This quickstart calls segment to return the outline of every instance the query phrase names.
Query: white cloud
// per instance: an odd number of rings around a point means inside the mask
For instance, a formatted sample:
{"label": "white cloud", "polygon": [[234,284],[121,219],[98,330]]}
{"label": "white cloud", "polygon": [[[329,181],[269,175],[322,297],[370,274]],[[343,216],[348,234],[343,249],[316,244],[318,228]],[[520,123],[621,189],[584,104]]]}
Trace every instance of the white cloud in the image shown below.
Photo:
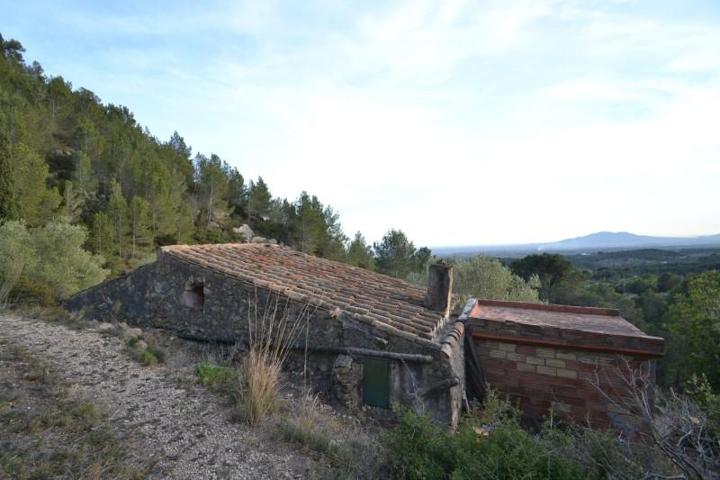
{"label": "white cloud", "polygon": [[[113,13],[66,9],[56,12],[77,39],[100,38],[98,47],[82,42],[82,52],[56,67],[76,84],[86,86],[106,100],[129,105],[139,120],[163,139],[177,128],[198,151],[218,153],[250,177],[264,176],[274,193],[294,198],[303,188],[338,209],[348,234],[361,229],[371,241],[391,227],[402,228],[418,243],[434,245],[542,241],[609,229],[655,234],[694,234],[720,231],[720,143],[717,128],[720,118],[720,25],[716,15],[691,14],[707,7],[701,0],[686,3],[681,13],[665,11],[662,5],[621,2],[553,1],[433,1],[423,0],[372,6],[266,2],[214,3],[202,8],[192,4],[170,9],[147,5]],[[53,61],[66,56],[46,45]]]}

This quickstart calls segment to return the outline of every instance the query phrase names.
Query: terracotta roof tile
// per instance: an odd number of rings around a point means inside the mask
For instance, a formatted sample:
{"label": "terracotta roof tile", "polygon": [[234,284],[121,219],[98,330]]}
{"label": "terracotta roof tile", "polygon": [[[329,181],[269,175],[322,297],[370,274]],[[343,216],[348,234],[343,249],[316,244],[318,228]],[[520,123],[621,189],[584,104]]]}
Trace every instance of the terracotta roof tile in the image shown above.
{"label": "terracotta roof tile", "polygon": [[662,338],[647,335],[622,317],[617,310],[587,307],[484,300],[477,300],[467,315],[471,324],[479,328],[473,335],[482,336],[497,334],[519,338],[532,338],[539,341],[556,342],[568,346],[582,346],[605,349],[609,351],[623,351],[641,353],[652,355],[662,355],[664,343]]}
{"label": "terracotta roof tile", "polygon": [[298,300],[324,305],[330,309],[338,308],[351,317],[369,324],[377,324],[428,341],[433,341],[446,320],[438,312],[425,308],[422,304],[425,294],[425,290],[398,279],[341,263],[308,255],[283,246],[264,244],[214,244],[210,245],[179,245],[162,247],[161,252],[201,266],[274,291]]}

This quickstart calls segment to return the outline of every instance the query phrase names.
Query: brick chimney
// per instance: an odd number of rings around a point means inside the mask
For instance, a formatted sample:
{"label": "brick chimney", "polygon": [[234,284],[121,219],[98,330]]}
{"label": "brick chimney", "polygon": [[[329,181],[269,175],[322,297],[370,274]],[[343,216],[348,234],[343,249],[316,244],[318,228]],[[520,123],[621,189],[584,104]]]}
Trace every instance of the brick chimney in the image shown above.
{"label": "brick chimney", "polygon": [[452,286],[452,266],[442,263],[437,263],[429,266],[428,275],[427,293],[423,303],[425,307],[442,313],[444,317],[448,316],[451,304]]}

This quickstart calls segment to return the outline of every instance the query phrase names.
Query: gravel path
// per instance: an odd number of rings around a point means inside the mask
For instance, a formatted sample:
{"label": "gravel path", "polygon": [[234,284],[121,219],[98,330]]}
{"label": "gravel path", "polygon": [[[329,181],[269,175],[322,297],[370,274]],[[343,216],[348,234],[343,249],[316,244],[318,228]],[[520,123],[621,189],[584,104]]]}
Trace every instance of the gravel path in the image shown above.
{"label": "gravel path", "polygon": [[25,347],[56,368],[63,379],[79,394],[104,406],[110,414],[110,420],[121,436],[128,438],[132,450],[130,456],[143,465],[153,465],[148,478],[215,479],[308,478],[314,469],[312,460],[289,450],[287,446],[273,442],[267,432],[251,429],[232,419],[232,411],[203,389],[180,381],[188,375],[167,367],[144,367],[129,357],[121,340],[93,329],[75,330],[61,324],[10,315],[0,315],[0,336],[10,343]]}

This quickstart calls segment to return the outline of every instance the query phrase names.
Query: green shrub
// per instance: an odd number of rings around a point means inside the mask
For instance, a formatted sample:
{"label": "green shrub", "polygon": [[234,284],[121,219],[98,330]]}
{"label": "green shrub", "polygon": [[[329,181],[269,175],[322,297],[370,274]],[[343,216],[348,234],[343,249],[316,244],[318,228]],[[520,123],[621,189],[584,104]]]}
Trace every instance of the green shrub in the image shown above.
{"label": "green shrub", "polygon": [[41,227],[27,228],[22,222],[8,221],[0,226],[0,258],[10,258],[12,262],[3,262],[0,266],[0,302],[5,301],[12,291],[22,297],[29,297],[44,304],[50,304],[67,297],[78,291],[98,283],[104,279],[108,272],[101,268],[103,259],[86,251],[82,248],[88,234],[84,227],[70,224],[64,221],[53,221]]}
{"label": "green shrub", "polygon": [[454,460],[452,474],[453,479],[471,479],[475,478],[502,479],[578,479],[587,478],[582,466],[551,451],[542,439],[532,435],[514,421],[508,421],[493,428],[486,437],[477,427],[473,427],[471,422],[463,426],[453,438],[451,444]]}
{"label": "green shrub", "polygon": [[451,440],[448,433],[436,425],[426,416],[416,414],[408,410],[402,413],[397,426],[385,434],[382,438],[383,443],[391,453],[392,463],[391,468],[398,478],[417,480],[448,478],[449,474],[454,470],[454,466],[451,449]]}
{"label": "green shrub", "polygon": [[470,297],[498,300],[510,300],[517,301],[538,302],[538,290],[540,286],[537,276],[533,276],[527,281],[514,274],[497,259],[483,256],[475,256],[468,258],[454,258],[451,262],[453,269],[453,290],[463,299]]}
{"label": "green shrub", "polygon": [[164,355],[159,349],[149,346],[143,349],[136,352],[136,356],[139,362],[146,366],[153,366],[164,361]]}
{"label": "green shrub", "polygon": [[195,372],[199,382],[206,387],[215,388],[221,388],[229,385],[233,377],[233,373],[232,369],[208,362],[203,362],[196,365]]}
{"label": "green shrub", "polygon": [[485,410],[478,416],[465,418],[455,435],[433,423],[428,417],[407,411],[403,412],[397,426],[383,436],[383,443],[390,451],[392,460],[391,469],[398,478],[413,479],[437,479],[450,478],[454,480],[479,478],[488,479],[578,479],[587,478],[580,464],[555,453],[542,438],[525,431],[518,421],[516,411],[505,402],[499,400],[491,394],[487,401]]}

